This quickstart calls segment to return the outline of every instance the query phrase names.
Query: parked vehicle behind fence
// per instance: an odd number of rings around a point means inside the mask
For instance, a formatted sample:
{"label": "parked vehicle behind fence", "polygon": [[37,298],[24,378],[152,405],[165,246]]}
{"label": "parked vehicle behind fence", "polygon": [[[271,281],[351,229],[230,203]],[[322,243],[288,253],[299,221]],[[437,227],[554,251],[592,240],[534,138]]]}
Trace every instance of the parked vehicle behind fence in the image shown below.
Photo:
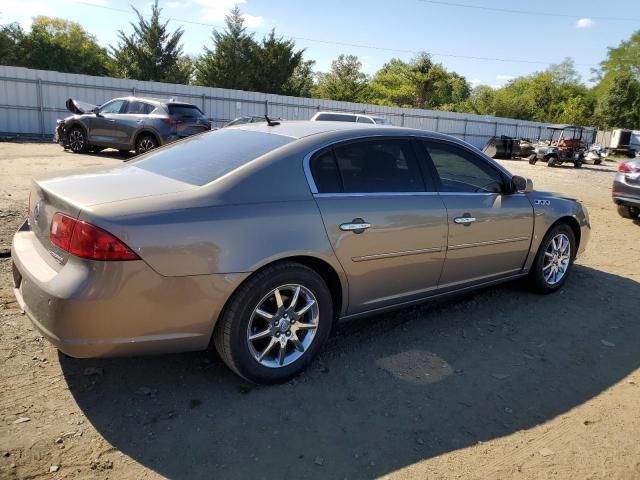
{"label": "parked vehicle behind fence", "polygon": [[525,276],[540,293],[557,292],[568,278],[574,258],[586,248],[591,228],[587,211],[579,202],[556,194],[534,191],[530,180],[513,175],[471,145],[452,137],[420,130],[336,122],[273,122],[225,128],[193,137],[107,170],[103,167],[75,172],[72,176],[56,174],[33,180],[28,220],[14,237],[12,251],[15,292],[19,303],[41,333],[65,353],[79,358],[206,349],[212,341],[228,366],[244,378],[261,383],[281,382],[302,371],[329,339],[333,324],[341,319],[369,315]]}
{"label": "parked vehicle behind fence", "polygon": [[366,115],[367,114],[361,114],[338,112],[332,112],[322,111],[315,114],[310,120],[313,121],[330,121],[351,122],[369,124],[391,125],[391,122],[382,117]]}
{"label": "parked vehicle behind fence", "polygon": [[211,126],[210,122],[198,107],[188,103],[137,97],[115,98],[100,107],[73,99],[67,99],[66,108],[74,114],[62,120],[58,120],[54,141],[71,150],[75,153],[98,152],[106,148],[114,148],[124,152],[134,150],[139,154],[173,141],[210,130]]}

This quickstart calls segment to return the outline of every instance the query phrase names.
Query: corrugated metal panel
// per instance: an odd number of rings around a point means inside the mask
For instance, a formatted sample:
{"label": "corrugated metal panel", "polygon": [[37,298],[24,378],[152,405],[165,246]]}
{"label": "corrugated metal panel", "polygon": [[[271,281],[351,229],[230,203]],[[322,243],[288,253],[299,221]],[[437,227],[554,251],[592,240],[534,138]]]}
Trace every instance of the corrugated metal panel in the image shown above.
{"label": "corrugated metal panel", "polygon": [[[319,110],[331,110],[371,114],[384,117],[395,125],[448,133],[481,148],[493,134],[523,137],[533,139],[550,137],[545,124],[534,122],[452,112],[411,109],[318,99],[302,98],[216,88],[147,82],[28,69],[20,67],[0,66],[0,134],[5,133],[28,135],[53,135],[56,118],[66,117],[65,101],[71,97],[98,105],[118,96],[135,95],[177,99],[190,102],[200,106],[217,127],[241,115],[264,115],[266,109],[270,116],[296,120],[307,120]],[[588,136],[594,129],[587,129]]]}

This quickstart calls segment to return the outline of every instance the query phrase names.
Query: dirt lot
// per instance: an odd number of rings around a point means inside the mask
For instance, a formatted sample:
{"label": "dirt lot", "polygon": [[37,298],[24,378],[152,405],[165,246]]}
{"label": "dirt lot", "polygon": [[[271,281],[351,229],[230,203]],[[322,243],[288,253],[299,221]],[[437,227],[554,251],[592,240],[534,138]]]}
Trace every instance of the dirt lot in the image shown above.
{"label": "dirt lot", "polygon": [[[564,289],[553,296],[534,295],[518,282],[455,299],[341,325],[329,347],[305,374],[285,385],[265,388],[248,385],[229,372],[212,352],[156,357],[107,360],[74,360],[61,355],[38,335],[18,309],[12,293],[10,258],[0,258],[0,478],[256,478],[490,478],[542,479],[557,478],[640,478],[640,225],[619,217],[609,197],[614,165],[553,169],[520,161],[503,162],[513,172],[532,177],[537,188],[564,192],[585,201],[594,227],[591,243]],[[114,154],[80,156],[62,152],[58,145],[0,144],[0,251],[5,251],[26,207],[28,179],[34,174],[82,165],[117,164],[124,159]]]}

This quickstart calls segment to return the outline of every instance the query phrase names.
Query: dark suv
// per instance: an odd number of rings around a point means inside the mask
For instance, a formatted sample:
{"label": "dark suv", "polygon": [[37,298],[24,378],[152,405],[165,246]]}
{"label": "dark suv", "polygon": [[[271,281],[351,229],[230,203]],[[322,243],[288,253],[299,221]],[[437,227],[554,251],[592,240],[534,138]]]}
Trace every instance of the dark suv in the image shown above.
{"label": "dark suv", "polygon": [[132,150],[141,153],[173,141],[212,129],[210,122],[197,106],[187,103],[134,97],[112,99],[100,107],[73,99],[66,100],[66,108],[75,114],[58,121],[54,141],[76,153],[91,151],[96,152],[108,148],[114,148],[124,152]]}

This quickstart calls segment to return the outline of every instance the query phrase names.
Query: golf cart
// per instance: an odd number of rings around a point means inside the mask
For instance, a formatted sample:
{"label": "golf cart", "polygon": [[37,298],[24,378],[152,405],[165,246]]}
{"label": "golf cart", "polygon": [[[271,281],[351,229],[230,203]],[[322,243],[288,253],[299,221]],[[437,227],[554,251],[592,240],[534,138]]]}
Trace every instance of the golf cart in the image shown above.
{"label": "golf cart", "polygon": [[535,165],[537,161],[546,161],[549,167],[559,166],[564,163],[573,163],[575,168],[580,168],[584,162],[585,158],[585,146],[583,140],[583,127],[572,125],[561,125],[559,126],[547,127],[550,131],[550,140],[539,142],[535,147],[534,152],[529,157],[529,163]]}

